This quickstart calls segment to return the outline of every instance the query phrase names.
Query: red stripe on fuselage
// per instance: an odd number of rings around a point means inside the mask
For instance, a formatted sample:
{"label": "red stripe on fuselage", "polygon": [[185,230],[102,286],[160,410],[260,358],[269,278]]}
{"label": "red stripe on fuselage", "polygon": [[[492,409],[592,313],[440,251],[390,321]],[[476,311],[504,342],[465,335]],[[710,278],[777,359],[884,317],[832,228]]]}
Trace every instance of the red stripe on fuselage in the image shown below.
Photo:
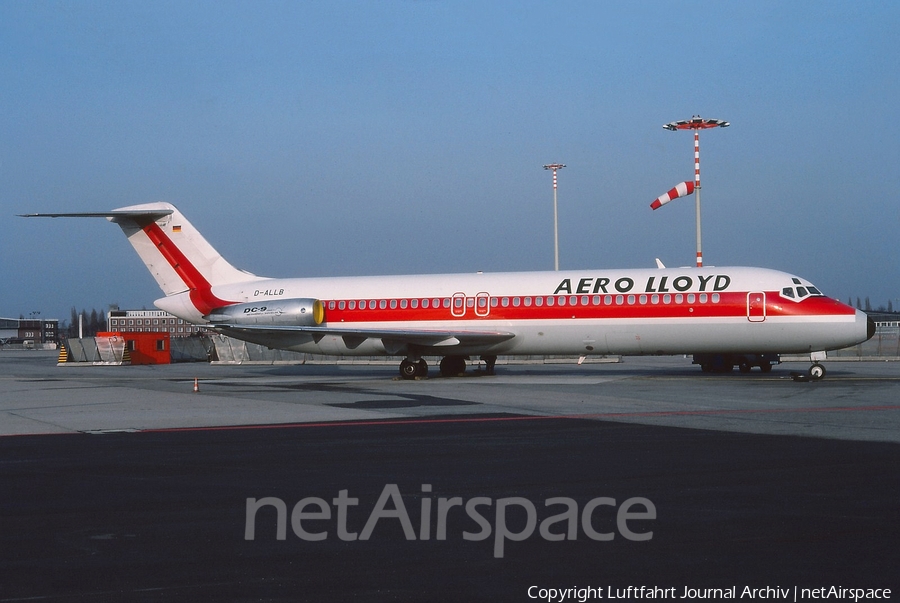
{"label": "red stripe on fuselage", "polygon": [[[688,302],[688,293],[681,295],[682,302],[676,302],[674,293],[670,298],[670,303],[663,303],[661,294],[656,304],[652,303],[652,296],[647,293],[645,303],[640,303],[642,294],[635,294],[633,303],[628,303],[629,294],[622,295],[622,304],[617,304],[616,295],[611,295],[612,303],[606,304],[606,296],[600,296],[600,304],[594,304],[594,295],[586,296],[588,303],[582,304],[584,296],[533,296],[529,306],[524,306],[526,296],[519,296],[519,306],[512,305],[513,296],[497,296],[490,300],[507,298],[510,304],[504,307],[500,304],[490,307],[486,316],[477,315],[474,307],[467,307],[461,316],[453,315],[451,308],[442,306],[444,298],[438,298],[441,307],[411,308],[407,297],[407,308],[400,307],[400,299],[384,298],[386,308],[379,308],[380,300],[353,300],[356,304],[365,303],[367,309],[349,309],[349,300],[334,300],[335,308],[331,307],[332,301],[326,302],[326,321],[331,324],[341,323],[402,321],[406,322],[431,321],[480,320],[642,319],[703,318],[748,318],[747,292],[719,293],[719,301],[713,303],[711,294],[704,303],[699,301],[700,294],[694,294],[695,302]],[[783,298],[776,292],[767,292],[766,297],[766,317],[837,316],[855,316],[854,309],[830,298],[820,296],[810,297],[799,302]],[[368,309],[369,301],[375,301],[375,309]],[[554,305],[547,305],[547,298],[554,298]],[[346,309],[339,309],[339,301],[344,301]],[[434,305],[435,298],[429,298],[430,306]],[[536,301],[540,297],[543,305],[536,305]],[[565,305],[559,305],[561,297],[565,299]],[[396,308],[389,307],[392,302],[396,302]],[[478,310],[483,315],[486,307]],[[461,314],[460,309],[456,308],[456,314]],[[451,304],[456,300],[448,298]]]}
{"label": "red stripe on fuselage", "polygon": [[191,301],[195,308],[203,315],[209,314],[213,309],[234,304],[235,302],[223,300],[215,296],[212,292],[210,283],[154,221],[144,226],[142,230],[158,249],[161,254],[182,280],[188,288]]}

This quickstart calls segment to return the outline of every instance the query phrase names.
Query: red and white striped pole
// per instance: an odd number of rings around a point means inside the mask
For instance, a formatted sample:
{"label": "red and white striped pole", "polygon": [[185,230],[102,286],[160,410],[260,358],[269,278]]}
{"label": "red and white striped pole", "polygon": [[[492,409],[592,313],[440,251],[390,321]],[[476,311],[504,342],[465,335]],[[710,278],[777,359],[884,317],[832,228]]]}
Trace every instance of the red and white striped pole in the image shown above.
{"label": "red and white striped pole", "polygon": [[698,268],[703,266],[701,232],[701,210],[700,191],[701,187],[700,180],[700,166],[699,143],[699,129],[695,129],[694,134],[695,177],[695,184],[694,188],[695,194],[696,216],[696,265]]}
{"label": "red and white striped pole", "polygon": [[697,267],[703,267],[701,230],[700,167],[699,142],[699,130],[718,127],[726,127],[731,124],[726,121],[715,119],[704,119],[699,116],[694,116],[689,120],[685,120],[664,124],[664,128],[672,131],[683,130],[694,130],[695,183],[694,188],[696,211],[696,259]]}
{"label": "red and white striped pole", "polygon": [[558,234],[558,222],[557,199],[557,170],[566,167],[566,164],[549,164],[542,167],[547,170],[552,170],[553,176],[553,196],[554,218],[554,268],[557,272],[559,269]]}

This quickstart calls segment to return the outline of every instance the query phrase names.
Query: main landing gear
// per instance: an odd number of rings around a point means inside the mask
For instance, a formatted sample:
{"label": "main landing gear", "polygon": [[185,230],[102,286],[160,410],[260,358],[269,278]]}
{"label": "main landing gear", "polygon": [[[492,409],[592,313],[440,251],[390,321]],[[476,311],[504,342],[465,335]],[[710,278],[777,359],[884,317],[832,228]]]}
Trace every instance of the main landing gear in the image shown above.
{"label": "main landing gear", "polygon": [[428,366],[424,359],[413,360],[408,358],[402,361],[399,368],[400,376],[406,380],[411,380],[421,376],[423,378],[427,376]]}
{"label": "main landing gear", "polygon": [[[400,364],[399,371],[401,378],[408,380],[426,377],[428,372],[428,365],[424,359],[405,358]],[[454,355],[456,356],[445,356],[441,361],[439,367],[441,376],[446,377],[454,377],[463,374],[466,370],[466,356]],[[485,356],[481,356],[481,360],[485,362],[485,373],[489,375],[493,375],[496,361],[496,356],[490,355]]]}

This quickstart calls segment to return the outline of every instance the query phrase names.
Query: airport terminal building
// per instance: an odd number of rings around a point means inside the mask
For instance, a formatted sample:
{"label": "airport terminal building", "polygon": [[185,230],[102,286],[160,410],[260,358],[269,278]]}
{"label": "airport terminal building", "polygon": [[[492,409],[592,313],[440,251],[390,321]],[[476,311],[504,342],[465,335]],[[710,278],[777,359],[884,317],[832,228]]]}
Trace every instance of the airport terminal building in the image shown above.
{"label": "airport terminal building", "polygon": [[24,319],[0,318],[0,342],[11,345],[40,346],[46,344],[57,345],[59,338],[58,319]]}
{"label": "airport terminal building", "polygon": [[107,317],[107,331],[112,332],[168,332],[171,337],[186,337],[207,332],[207,328],[192,324],[164,311],[158,310],[111,310]]}

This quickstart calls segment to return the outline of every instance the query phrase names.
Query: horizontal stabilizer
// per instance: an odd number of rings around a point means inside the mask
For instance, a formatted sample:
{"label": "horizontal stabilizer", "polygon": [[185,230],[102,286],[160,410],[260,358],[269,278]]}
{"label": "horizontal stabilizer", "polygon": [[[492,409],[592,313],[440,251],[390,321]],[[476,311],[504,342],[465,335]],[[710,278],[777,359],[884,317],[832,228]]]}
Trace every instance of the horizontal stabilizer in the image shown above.
{"label": "horizontal stabilizer", "polygon": [[158,209],[156,210],[114,210],[102,212],[81,212],[20,214],[19,217],[43,217],[56,218],[60,217],[69,218],[76,217],[107,218],[115,221],[116,218],[123,218],[136,219],[141,217],[153,220],[159,219],[172,214],[173,209]]}

